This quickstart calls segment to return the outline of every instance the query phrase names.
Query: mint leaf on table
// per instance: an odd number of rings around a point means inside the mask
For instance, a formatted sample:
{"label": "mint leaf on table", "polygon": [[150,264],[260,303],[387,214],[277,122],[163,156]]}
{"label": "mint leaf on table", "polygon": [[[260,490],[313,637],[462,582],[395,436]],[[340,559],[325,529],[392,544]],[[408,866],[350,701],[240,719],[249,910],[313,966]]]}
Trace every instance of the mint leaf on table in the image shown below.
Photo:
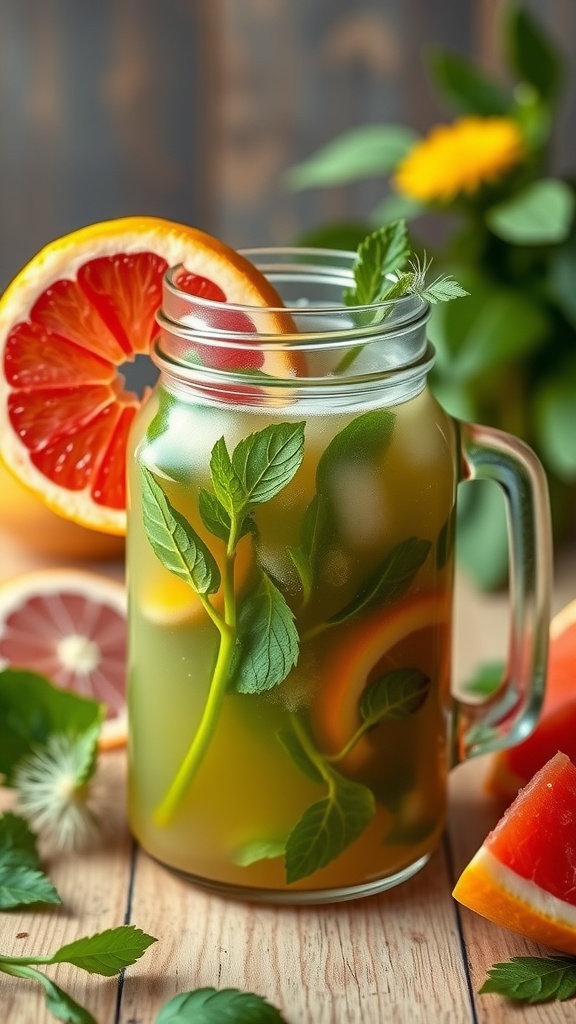
{"label": "mint leaf on table", "polygon": [[142,494],[144,523],[149,542],[162,564],[173,573],[187,583],[200,595],[217,593],[221,580],[219,568],[213,556],[203,541],[181,513],[174,508],[149,469],[142,465]]}
{"label": "mint leaf on table", "polygon": [[136,962],[150,945],[158,940],[132,925],[124,925],[73,941],[63,946],[48,959],[43,961],[50,964],[61,963],[68,963],[80,969],[103,976],[113,976]]}
{"label": "mint leaf on table", "polygon": [[263,570],[257,585],[240,606],[237,626],[238,640],[230,675],[229,689],[238,693],[258,693],[272,688],[284,680],[298,660],[299,638],[294,621],[294,616],[280,591]]}
{"label": "mint leaf on table", "polygon": [[386,673],[369,684],[362,693],[359,706],[361,717],[368,727],[373,727],[386,719],[402,719],[416,712],[424,704],[430,688],[430,678],[417,668],[399,668]]}
{"label": "mint leaf on table", "polygon": [[264,997],[232,988],[217,990],[213,988],[204,988],[179,994],[162,1007],[153,1024],[287,1024],[276,1008],[271,1005]]}
{"label": "mint leaf on table", "polygon": [[405,220],[399,220],[380,228],[369,235],[360,243],[354,268],[354,286],[346,290],[343,297],[347,306],[367,305],[381,301],[393,282],[387,276],[403,269],[410,255],[410,248]]}
{"label": "mint leaf on table", "polygon": [[[40,903],[56,905],[62,902],[58,893],[53,884],[41,869],[36,838],[25,819],[11,812],[7,812],[0,816],[0,910],[6,910],[35,903]],[[84,740],[82,735],[78,741]]]}
{"label": "mint leaf on table", "polygon": [[512,999],[527,1002],[531,1004],[547,1002],[555,999],[561,1001],[569,999],[576,995],[576,958],[563,955],[554,955],[549,957],[515,956],[509,961],[494,964],[488,971],[488,978],[479,990],[481,994],[496,993]]}
{"label": "mint leaf on table", "polygon": [[50,736],[56,733],[76,737],[101,724],[105,714],[105,706],[93,700],[55,686],[43,676],[26,670],[14,669],[0,670],[0,773],[5,776],[4,785],[13,786],[15,768],[20,760],[38,746],[45,746]]}
{"label": "mint leaf on table", "polygon": [[396,600],[407,591],[416,574],[426,560],[432,544],[426,540],[410,537],[393,548],[367,583],[347,605],[327,620],[327,625],[331,626],[347,621],[374,603],[389,604]]}
{"label": "mint leaf on table", "polygon": [[46,1006],[57,1019],[70,1024],[98,1024],[90,1012],[80,1005],[67,993],[47,977],[39,972],[35,972],[35,979],[45,988]]}
{"label": "mint leaf on table", "polygon": [[328,796],[308,807],[288,836],[285,853],[286,880],[289,884],[308,876],[326,865],[341,854],[363,832],[375,813],[375,799],[372,791],[365,786],[350,780],[329,768],[330,784]]}

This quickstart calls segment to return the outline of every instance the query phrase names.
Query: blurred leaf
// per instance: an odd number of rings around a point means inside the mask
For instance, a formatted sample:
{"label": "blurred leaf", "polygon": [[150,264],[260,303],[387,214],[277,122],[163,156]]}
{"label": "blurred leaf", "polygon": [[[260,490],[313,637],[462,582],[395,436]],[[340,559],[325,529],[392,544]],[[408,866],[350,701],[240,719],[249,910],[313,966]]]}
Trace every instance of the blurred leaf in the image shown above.
{"label": "blurred leaf", "polygon": [[576,329],[576,233],[574,233],[565,245],[557,248],[551,255],[549,266],[549,286],[550,292],[560,307],[564,315]]}
{"label": "blurred leaf", "polygon": [[297,244],[307,247],[336,249],[355,252],[365,237],[371,233],[372,228],[369,224],[365,225],[348,222],[340,222],[317,227],[301,235],[297,240]]}
{"label": "blurred leaf", "polygon": [[431,383],[433,393],[440,404],[449,415],[464,420],[473,421],[477,419],[475,407],[467,388],[459,382],[450,380],[434,373]]}
{"label": "blurred leaf", "polygon": [[368,178],[379,177],[391,171],[413,146],[418,139],[418,134],[403,126],[390,124],[360,126],[339,136],[304,161],[287,170],[284,176],[284,184],[291,190],[338,185]]}
{"label": "blurred leaf", "polygon": [[408,221],[420,215],[428,209],[425,205],[409,197],[394,193],[392,193],[379,203],[369,216],[372,223],[378,226],[384,225],[397,220],[403,220]]}
{"label": "blurred leaf", "polygon": [[486,214],[486,220],[492,232],[505,241],[523,245],[535,245],[559,243],[565,240],[569,233],[574,213],[574,194],[568,185],[558,179],[543,179],[529,185],[508,199],[489,209]]}
{"label": "blurred leaf", "polygon": [[470,679],[466,680],[462,687],[466,694],[475,696],[484,697],[489,696],[496,691],[498,687],[502,682],[506,669],[505,663],[501,661],[485,662],[477,667],[474,673]]}
{"label": "blurred leaf", "polygon": [[456,551],[458,562],[480,589],[489,590],[502,585],[506,580],[508,565],[508,554],[507,523],[502,492],[496,483],[486,480],[477,480],[459,486],[456,543]]}
{"label": "blurred leaf", "polygon": [[519,79],[531,84],[541,96],[550,101],[554,99],[561,83],[562,75],[562,60],[559,52],[551,39],[529,12],[524,2],[514,2],[504,6],[503,34],[504,48],[509,66]]}
{"label": "blurred leaf", "polygon": [[498,288],[477,278],[474,284],[465,278],[470,275],[463,274],[461,278],[471,294],[457,303],[444,304],[435,309],[429,327],[429,337],[437,352],[437,375],[462,383],[529,354],[546,338],[550,324],[541,307],[526,294],[518,290]]}
{"label": "blurred leaf", "polygon": [[571,366],[561,368],[557,374],[540,385],[535,402],[536,429],[543,456],[547,464],[561,479],[576,480],[576,361]]}
{"label": "blurred leaf", "polygon": [[433,80],[451,104],[458,112],[466,114],[476,114],[481,116],[508,115],[512,105],[511,100],[503,89],[492,79],[485,75],[464,59],[454,54],[439,50],[434,50],[429,54],[428,63],[429,70]]}

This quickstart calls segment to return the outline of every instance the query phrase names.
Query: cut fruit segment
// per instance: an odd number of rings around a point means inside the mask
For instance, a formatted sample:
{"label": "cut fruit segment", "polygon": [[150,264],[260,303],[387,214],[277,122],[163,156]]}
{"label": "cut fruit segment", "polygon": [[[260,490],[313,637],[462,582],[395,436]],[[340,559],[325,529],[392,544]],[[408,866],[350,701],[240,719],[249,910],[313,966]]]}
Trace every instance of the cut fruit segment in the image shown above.
{"label": "cut fruit segment", "polygon": [[[0,299],[0,454],[16,477],[62,517],[107,533],[125,533],[125,450],[129,431],[141,398],[127,387],[122,370],[138,356],[147,356],[157,331],[155,316],[161,301],[163,276],[168,267],[185,266],[179,285],[190,294],[253,307],[282,307],[281,299],[266,279],[246,258],[198,229],[153,217],[130,217],[91,225],[49,243],[17,276]],[[270,353],[261,369],[280,378],[292,376],[295,368],[288,353]],[[269,312],[270,332],[279,334],[286,325],[281,315]]]}
{"label": "cut fruit segment", "polygon": [[564,753],[558,752],[536,774],[518,795],[462,873],[453,891],[454,897],[465,906],[501,926],[565,953],[576,955],[576,786],[576,768]]}
{"label": "cut fruit segment", "polygon": [[531,735],[514,747],[497,753],[492,757],[486,782],[488,791],[503,803],[508,804],[513,800],[522,786],[560,749],[576,763],[576,600],[573,600],[553,618],[550,629],[550,643],[545,698],[539,721]]}
{"label": "cut fruit segment", "polygon": [[[422,595],[412,596],[394,606],[387,606],[344,628],[338,640],[330,645],[329,653],[321,668],[321,676],[312,710],[314,730],[324,752],[332,754],[341,750],[360,724],[359,703],[363,691],[386,656],[395,646],[410,636],[430,627],[447,628],[450,614],[450,596],[445,592],[430,592]],[[364,736],[345,760],[348,767],[358,767],[371,755],[370,736]]]}
{"label": "cut fruit segment", "polygon": [[107,714],[100,736],[100,748],[105,749],[124,745],[127,735],[126,696],[126,595],[124,585],[117,580],[81,570],[53,569],[26,573],[0,584],[0,668],[11,667],[31,670],[46,676],[55,685],[106,704]]}

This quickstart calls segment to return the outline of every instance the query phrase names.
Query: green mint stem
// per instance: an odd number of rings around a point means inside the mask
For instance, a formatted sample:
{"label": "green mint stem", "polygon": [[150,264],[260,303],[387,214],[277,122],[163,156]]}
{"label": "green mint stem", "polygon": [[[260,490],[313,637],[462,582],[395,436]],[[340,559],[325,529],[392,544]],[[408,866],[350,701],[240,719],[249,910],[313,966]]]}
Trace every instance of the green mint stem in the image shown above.
{"label": "green mint stem", "polygon": [[371,726],[368,722],[362,723],[340,751],[330,755],[323,755],[325,760],[330,763],[335,763],[343,759],[351,752],[354,747]]}
{"label": "green mint stem", "polygon": [[327,759],[314,746],[296,714],[291,713],[290,717],[294,731],[297,735],[302,748],[310,760],[316,767],[329,788],[331,793],[334,789],[334,780],[332,774],[326,766]]}
{"label": "green mint stem", "polygon": [[234,572],[236,532],[233,528],[228,547],[226,567],[223,575],[224,621],[215,613],[211,617],[220,632],[220,638],[217,658],[209,688],[207,699],[198,728],[190,746],[169,788],[154,813],[154,821],[161,827],[168,825],[176,813],[205,755],[214,733],[227,687],[236,643],[236,605],[234,589]]}
{"label": "green mint stem", "polygon": [[50,963],[50,959],[46,958],[43,960],[34,958],[30,961],[22,959],[19,963],[19,958],[2,957],[0,960],[0,971],[14,977],[27,978],[35,980],[39,980],[43,983],[45,980],[45,976],[33,967],[27,966],[28,962],[41,963]]}

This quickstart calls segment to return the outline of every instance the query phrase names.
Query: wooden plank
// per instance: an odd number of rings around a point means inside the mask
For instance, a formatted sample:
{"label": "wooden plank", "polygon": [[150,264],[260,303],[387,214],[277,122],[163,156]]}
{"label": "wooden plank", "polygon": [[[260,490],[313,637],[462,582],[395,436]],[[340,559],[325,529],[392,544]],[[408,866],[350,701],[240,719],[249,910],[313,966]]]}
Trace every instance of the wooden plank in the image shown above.
{"label": "wooden plank", "polygon": [[400,1024],[408,1020],[417,1024],[463,1024],[471,1018],[466,978],[461,958],[454,909],[448,897],[450,883],[444,853],[441,849],[419,875],[399,888],[372,898],[324,907],[281,907],[245,904],[202,891],[141,854],[137,858],[132,904],[133,918],[160,939],[148,955],[146,976],[138,979],[129,973],[124,984],[120,1024],[128,1024],[135,1019],[150,1021],[162,1003],[179,992],[203,986],[236,987],[260,993],[281,1010],[290,1024],[380,1024],[384,1020]]}

